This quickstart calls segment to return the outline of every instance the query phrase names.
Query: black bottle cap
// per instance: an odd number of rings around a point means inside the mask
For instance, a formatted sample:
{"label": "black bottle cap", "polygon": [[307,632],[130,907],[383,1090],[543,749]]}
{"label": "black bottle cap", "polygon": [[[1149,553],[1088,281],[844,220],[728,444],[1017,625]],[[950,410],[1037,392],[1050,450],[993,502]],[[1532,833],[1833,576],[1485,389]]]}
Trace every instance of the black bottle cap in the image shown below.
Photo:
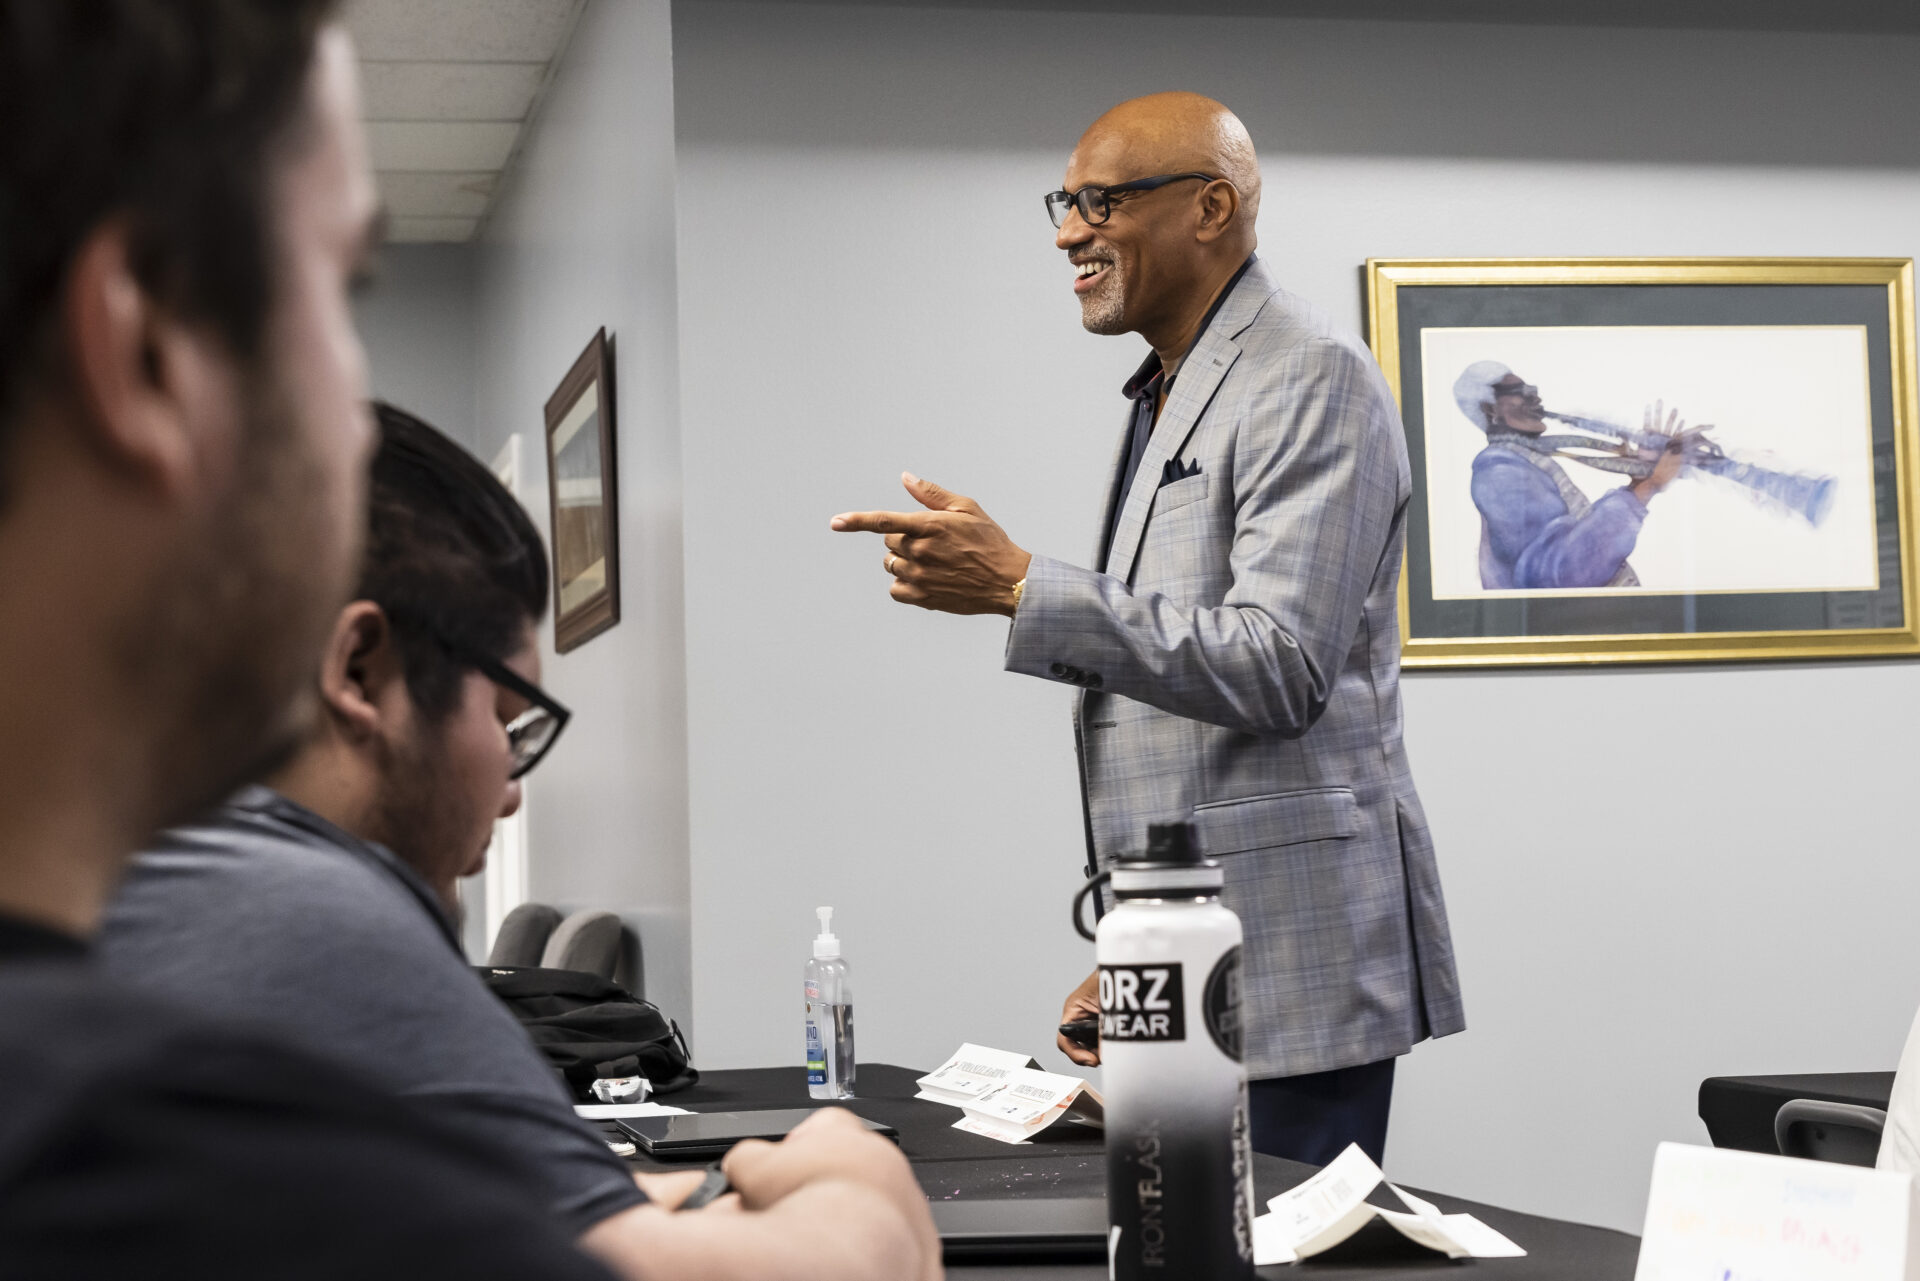
{"label": "black bottle cap", "polygon": [[1149,864],[1161,866],[1198,866],[1204,862],[1193,824],[1189,819],[1176,822],[1155,823],[1148,826],[1146,849],[1121,855],[1120,864]]}

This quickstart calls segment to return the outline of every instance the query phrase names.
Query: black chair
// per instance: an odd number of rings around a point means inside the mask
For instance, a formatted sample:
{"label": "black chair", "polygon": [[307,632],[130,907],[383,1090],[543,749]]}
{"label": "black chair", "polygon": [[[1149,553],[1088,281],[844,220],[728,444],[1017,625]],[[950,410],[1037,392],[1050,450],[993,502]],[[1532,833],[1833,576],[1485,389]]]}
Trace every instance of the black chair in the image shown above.
{"label": "black chair", "polygon": [[1811,1099],[1793,1099],[1781,1105],[1774,1119],[1775,1142],[1781,1155],[1866,1167],[1874,1167],[1888,1113],[1878,1108]]}

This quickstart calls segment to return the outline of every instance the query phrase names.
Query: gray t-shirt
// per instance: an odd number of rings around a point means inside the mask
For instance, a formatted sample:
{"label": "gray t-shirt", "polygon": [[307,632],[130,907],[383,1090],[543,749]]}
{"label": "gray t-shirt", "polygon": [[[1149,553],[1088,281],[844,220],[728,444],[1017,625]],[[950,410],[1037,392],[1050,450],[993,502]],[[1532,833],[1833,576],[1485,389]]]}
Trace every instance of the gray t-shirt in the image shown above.
{"label": "gray t-shirt", "polygon": [[110,975],[221,1018],[260,1026],[284,1042],[324,1055],[433,1112],[441,1121],[517,1151],[546,1182],[555,1214],[577,1234],[615,1212],[645,1201],[626,1165],[575,1112],[558,1078],[506,1008],[487,990],[460,954],[455,926],[426,883],[386,848],[355,837],[267,788],[251,786],[201,824],[168,831],[135,860],[99,938],[99,960]]}

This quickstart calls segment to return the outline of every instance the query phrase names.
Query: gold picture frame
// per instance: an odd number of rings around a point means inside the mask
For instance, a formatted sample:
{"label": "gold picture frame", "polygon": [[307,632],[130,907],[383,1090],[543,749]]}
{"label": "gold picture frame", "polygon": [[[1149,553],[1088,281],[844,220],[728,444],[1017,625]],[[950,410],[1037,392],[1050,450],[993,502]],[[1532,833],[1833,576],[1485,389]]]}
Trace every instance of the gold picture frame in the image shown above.
{"label": "gold picture frame", "polygon": [[[1401,409],[1414,474],[1399,599],[1404,667],[1438,668],[1901,657],[1920,654],[1915,544],[1916,384],[1911,258],[1561,258],[1555,259],[1368,259],[1365,278],[1371,347]],[[1555,401],[1575,388],[1620,402],[1607,417],[1566,412]],[[1686,426],[1677,409],[1733,410],[1721,426]],[[1647,474],[1667,452],[1686,459],[1667,485]],[[1739,448],[1757,441],[1789,454]]]}

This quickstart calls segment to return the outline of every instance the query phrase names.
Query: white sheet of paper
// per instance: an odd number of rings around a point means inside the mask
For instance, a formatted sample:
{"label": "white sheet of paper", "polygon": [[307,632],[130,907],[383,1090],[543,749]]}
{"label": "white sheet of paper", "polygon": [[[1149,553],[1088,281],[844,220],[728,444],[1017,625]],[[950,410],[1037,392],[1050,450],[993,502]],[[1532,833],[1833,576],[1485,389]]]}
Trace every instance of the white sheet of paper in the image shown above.
{"label": "white sheet of paper", "polygon": [[1664,1142],[1657,1149],[1635,1281],[1688,1281],[1702,1277],[1791,1277],[1798,1281],[1920,1281],[1914,1237],[1914,1180],[1910,1174],[1731,1150]]}
{"label": "white sheet of paper", "polygon": [[576,1113],[584,1119],[598,1120],[630,1119],[660,1115],[687,1114],[690,1110],[649,1101],[631,1104],[591,1104],[575,1105]]}
{"label": "white sheet of paper", "polygon": [[[1444,1214],[1437,1206],[1387,1181],[1386,1185],[1410,1208],[1406,1211],[1385,1210],[1369,1204],[1365,1199],[1385,1178],[1377,1166],[1357,1145],[1351,1145],[1316,1175],[1268,1202],[1273,1223],[1265,1229],[1271,1245],[1284,1246],[1300,1259],[1319,1253],[1348,1239],[1374,1217],[1379,1217],[1412,1241],[1451,1257],[1523,1257],[1525,1250],[1468,1214]],[[1260,1249],[1260,1220],[1256,1218],[1256,1257]]]}
{"label": "white sheet of paper", "polygon": [[964,1105],[963,1116],[953,1127],[1010,1143],[1020,1143],[1070,1114],[1101,1116],[1103,1100],[1083,1079],[1027,1068],[1017,1068],[1002,1081]]}
{"label": "white sheet of paper", "polygon": [[1274,1213],[1256,1215],[1252,1225],[1254,1260],[1256,1267],[1297,1262],[1298,1257],[1287,1238],[1285,1226]]}
{"label": "white sheet of paper", "polygon": [[1464,1213],[1443,1215],[1443,1221],[1452,1237],[1465,1246],[1470,1257],[1483,1258],[1524,1257],[1527,1253],[1524,1249],[1472,1215]]}
{"label": "white sheet of paper", "polygon": [[916,1080],[920,1089],[915,1098],[961,1107],[1003,1081],[1015,1070],[1038,1068],[1037,1062],[1030,1057],[1016,1052],[999,1050],[970,1043],[964,1043],[949,1059],[933,1072]]}
{"label": "white sheet of paper", "polygon": [[1281,1239],[1301,1257],[1325,1250],[1348,1238],[1374,1216],[1375,1209],[1364,1201],[1384,1176],[1357,1144],[1351,1145],[1324,1168],[1294,1188],[1269,1200],[1268,1205],[1280,1224]]}

